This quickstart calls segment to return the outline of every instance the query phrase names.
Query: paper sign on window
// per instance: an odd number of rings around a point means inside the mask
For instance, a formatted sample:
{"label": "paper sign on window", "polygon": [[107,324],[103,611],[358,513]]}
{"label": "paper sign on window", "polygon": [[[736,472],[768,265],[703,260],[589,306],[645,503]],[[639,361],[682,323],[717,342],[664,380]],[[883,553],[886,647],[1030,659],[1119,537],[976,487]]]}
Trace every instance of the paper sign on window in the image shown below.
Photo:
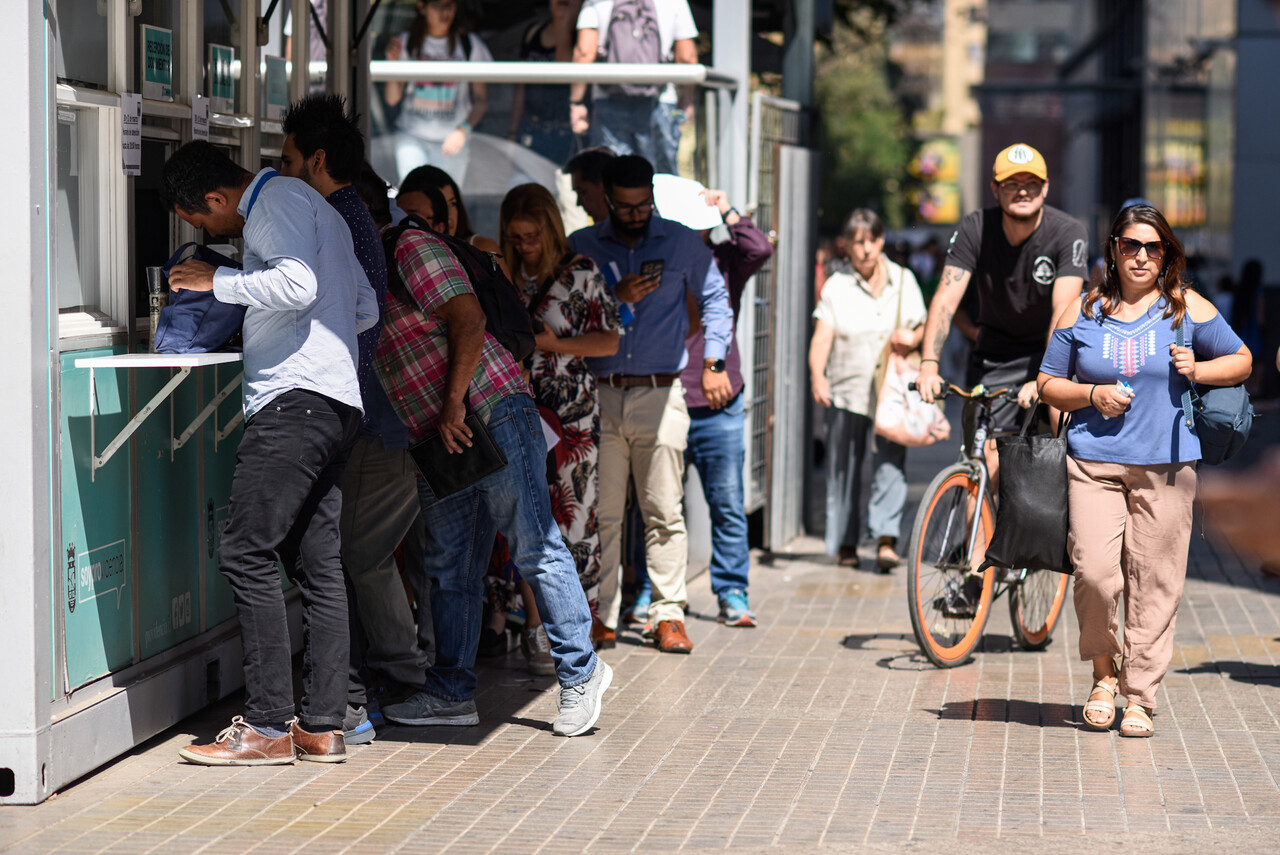
{"label": "paper sign on window", "polygon": [[207,78],[208,82],[208,94],[213,112],[224,113],[235,113],[235,48],[211,43],[209,49]]}
{"label": "paper sign on window", "polygon": [[142,68],[142,97],[151,100],[173,101],[172,85],[173,77],[172,30],[148,25],[140,25],[142,46],[141,56]]}

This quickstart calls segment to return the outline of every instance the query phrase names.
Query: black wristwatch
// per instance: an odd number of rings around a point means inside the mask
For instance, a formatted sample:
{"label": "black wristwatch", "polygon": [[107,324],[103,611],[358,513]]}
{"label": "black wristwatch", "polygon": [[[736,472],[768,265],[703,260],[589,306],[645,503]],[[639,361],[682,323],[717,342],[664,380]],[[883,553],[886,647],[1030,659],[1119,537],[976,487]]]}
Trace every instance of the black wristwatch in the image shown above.
{"label": "black wristwatch", "polygon": [[718,359],[704,364],[704,370],[709,370],[713,373],[724,373],[726,370],[726,361],[723,359]]}

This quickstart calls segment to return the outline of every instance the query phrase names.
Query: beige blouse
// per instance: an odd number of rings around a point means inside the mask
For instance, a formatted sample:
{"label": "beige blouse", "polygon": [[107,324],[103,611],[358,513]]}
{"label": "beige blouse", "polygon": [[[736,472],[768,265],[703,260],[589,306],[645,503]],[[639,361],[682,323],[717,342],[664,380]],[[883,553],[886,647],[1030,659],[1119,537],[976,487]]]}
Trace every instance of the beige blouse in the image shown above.
{"label": "beige blouse", "polygon": [[872,297],[868,283],[855,271],[834,273],[826,282],[812,317],[834,328],[834,338],[825,373],[830,385],[832,406],[867,416],[873,415],[872,388],[876,364],[893,330],[901,294],[901,317],[898,327],[912,329],[925,321],[926,310],[920,288],[912,272],[882,256],[881,263],[887,265],[887,282],[879,297]]}

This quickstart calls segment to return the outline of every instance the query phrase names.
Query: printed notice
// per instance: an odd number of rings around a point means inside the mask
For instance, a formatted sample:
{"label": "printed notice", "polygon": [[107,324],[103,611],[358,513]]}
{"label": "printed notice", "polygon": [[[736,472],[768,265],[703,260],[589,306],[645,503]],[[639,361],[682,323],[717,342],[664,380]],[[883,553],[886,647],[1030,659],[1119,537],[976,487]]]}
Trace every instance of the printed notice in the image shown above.
{"label": "printed notice", "polygon": [[142,68],[142,97],[152,100],[173,101],[172,85],[173,81],[172,30],[146,25],[140,25],[143,47],[141,54]]}
{"label": "printed notice", "polygon": [[142,97],[140,93],[123,93],[121,97],[122,115],[122,159],[123,173],[127,176],[139,176],[141,172],[141,119]]}
{"label": "printed notice", "polygon": [[211,43],[209,47],[207,78],[208,84],[208,92],[214,113],[235,113],[235,48]]}
{"label": "printed notice", "polygon": [[192,138],[207,141],[209,137],[210,102],[207,97],[200,95],[195,95],[192,107]]}
{"label": "printed notice", "polygon": [[288,107],[288,80],[287,61],[282,57],[266,56],[266,74],[264,108],[263,117],[270,120],[282,120]]}

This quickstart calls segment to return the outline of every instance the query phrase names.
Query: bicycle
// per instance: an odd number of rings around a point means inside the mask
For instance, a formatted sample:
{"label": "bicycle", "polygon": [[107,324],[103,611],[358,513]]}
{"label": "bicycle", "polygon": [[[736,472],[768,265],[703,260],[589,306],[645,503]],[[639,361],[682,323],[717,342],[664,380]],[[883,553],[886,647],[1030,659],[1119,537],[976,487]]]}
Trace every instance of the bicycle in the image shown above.
{"label": "bicycle", "polygon": [[923,654],[937,667],[949,669],[966,661],[982,635],[994,601],[1007,592],[1015,642],[1026,651],[1047,648],[1065,599],[1069,575],[1041,569],[1008,570],[982,566],[995,524],[995,509],[983,449],[989,437],[1013,434],[1013,430],[995,429],[992,424],[992,405],[998,401],[1016,401],[1016,392],[1006,390],[988,391],[980,385],[969,391],[948,383],[937,397],[941,400],[956,394],[970,402],[966,408],[964,438],[958,461],[939,472],[926,490],[913,523],[908,555],[908,595],[913,631]]}

